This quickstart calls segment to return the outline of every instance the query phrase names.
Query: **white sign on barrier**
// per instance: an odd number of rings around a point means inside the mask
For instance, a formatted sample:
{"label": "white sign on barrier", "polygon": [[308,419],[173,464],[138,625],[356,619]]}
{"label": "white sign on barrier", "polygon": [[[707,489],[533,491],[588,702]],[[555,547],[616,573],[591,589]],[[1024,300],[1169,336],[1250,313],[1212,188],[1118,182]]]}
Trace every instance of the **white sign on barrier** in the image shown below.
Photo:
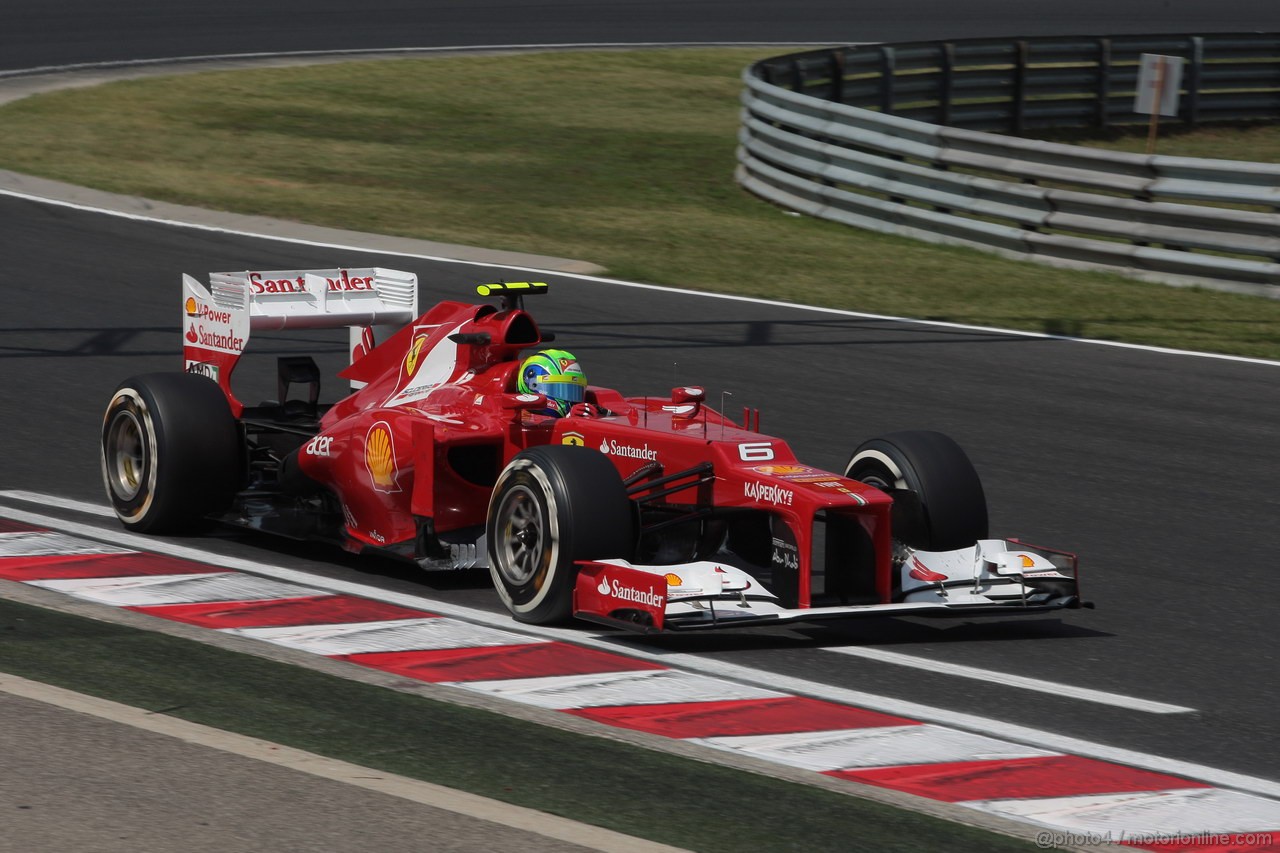
{"label": "white sign on barrier", "polygon": [[1135,93],[1134,112],[1141,114],[1157,114],[1167,116],[1177,116],[1184,60],[1180,57],[1143,53],[1140,58],[1141,63],[1137,89]]}

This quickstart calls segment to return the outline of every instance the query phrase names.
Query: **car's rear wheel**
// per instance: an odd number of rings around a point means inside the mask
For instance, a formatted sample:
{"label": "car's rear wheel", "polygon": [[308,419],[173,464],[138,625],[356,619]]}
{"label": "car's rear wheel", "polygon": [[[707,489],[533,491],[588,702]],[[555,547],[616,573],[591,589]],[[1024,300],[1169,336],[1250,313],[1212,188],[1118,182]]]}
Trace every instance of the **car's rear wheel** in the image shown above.
{"label": "car's rear wheel", "polygon": [[635,511],[616,470],[608,458],[593,450],[565,445],[549,445],[528,449],[517,455],[500,475],[493,492],[488,513],[487,544],[492,579],[500,598],[517,620],[540,625],[563,621],[571,615],[576,560],[630,558],[635,544]]}
{"label": "car's rear wheel", "polygon": [[912,492],[918,505],[911,509],[918,517],[900,524],[901,514],[895,518],[895,537],[912,547],[938,551],[966,547],[988,536],[988,515],[985,495],[978,475],[964,451],[947,435],[931,431],[901,431],[864,442],[857,448],[846,468],[845,476],[891,493]]}
{"label": "car's rear wheel", "polygon": [[108,497],[118,518],[128,529],[152,533],[176,532],[191,528],[208,514],[227,508],[240,482],[239,431],[225,396],[215,383],[204,377],[183,373],[157,373],[134,377],[121,384],[113,395],[104,415],[101,439],[101,467]]}

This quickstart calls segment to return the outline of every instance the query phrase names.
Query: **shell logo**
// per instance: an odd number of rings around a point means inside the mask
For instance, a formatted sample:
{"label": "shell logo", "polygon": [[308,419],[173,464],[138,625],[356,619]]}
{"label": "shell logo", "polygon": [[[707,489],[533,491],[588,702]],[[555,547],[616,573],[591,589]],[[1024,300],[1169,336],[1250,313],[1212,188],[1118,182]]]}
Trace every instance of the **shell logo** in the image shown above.
{"label": "shell logo", "polygon": [[802,474],[811,472],[815,470],[806,466],[796,465],[767,465],[763,466],[757,466],[753,470],[763,474],[776,476]]}
{"label": "shell logo", "polygon": [[427,340],[427,336],[423,335],[419,335],[413,341],[405,358],[404,364],[405,374],[407,378],[413,377],[421,362],[421,354]]}
{"label": "shell logo", "polygon": [[199,310],[198,304],[194,298],[189,296],[184,303],[184,307],[185,313],[189,316],[198,316]]}
{"label": "shell logo", "polygon": [[399,473],[395,460],[394,442],[389,425],[384,421],[379,421],[372,426],[366,435],[365,448],[365,464],[370,476],[373,487],[376,491],[387,493],[396,493],[402,491],[397,482]]}

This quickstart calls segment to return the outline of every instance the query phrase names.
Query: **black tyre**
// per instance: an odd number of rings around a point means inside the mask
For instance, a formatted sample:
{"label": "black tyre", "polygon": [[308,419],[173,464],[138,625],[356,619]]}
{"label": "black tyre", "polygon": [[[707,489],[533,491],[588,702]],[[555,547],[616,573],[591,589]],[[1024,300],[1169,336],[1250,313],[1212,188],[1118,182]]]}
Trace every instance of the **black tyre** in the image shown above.
{"label": "black tyre", "polygon": [[495,486],[488,511],[487,546],[492,580],[499,595],[516,620],[537,624],[547,624],[566,620],[571,614],[576,560],[630,558],[635,544],[635,511],[617,472],[607,457],[591,449],[562,445],[548,445],[524,450],[503,470]]}
{"label": "black tyre", "polygon": [[120,521],[131,530],[153,533],[177,532],[192,528],[207,515],[227,508],[241,482],[239,430],[222,390],[208,378],[186,373],[158,373],[132,377],[117,388],[105,412],[101,438],[101,467],[108,497]]}
{"label": "black tyre", "polygon": [[909,545],[926,550],[949,550],[968,546],[988,536],[988,516],[985,495],[979,478],[965,452],[947,435],[931,431],[901,431],[867,441],[857,448],[846,468],[845,476],[890,492],[914,492],[918,517],[907,523],[900,522],[901,515],[895,515],[895,536]]}

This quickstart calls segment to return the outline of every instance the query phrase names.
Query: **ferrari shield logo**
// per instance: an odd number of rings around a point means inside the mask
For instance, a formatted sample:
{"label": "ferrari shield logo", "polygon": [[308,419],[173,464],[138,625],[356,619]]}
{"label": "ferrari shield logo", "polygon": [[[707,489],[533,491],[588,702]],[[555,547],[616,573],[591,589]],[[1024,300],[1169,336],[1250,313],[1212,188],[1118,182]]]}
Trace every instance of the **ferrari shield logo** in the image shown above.
{"label": "ferrari shield logo", "polygon": [[427,336],[421,335],[414,339],[405,358],[404,365],[406,379],[414,376],[419,365],[422,350],[427,340]]}
{"label": "ferrari shield logo", "polygon": [[585,439],[582,434],[575,432],[565,432],[561,438],[561,443],[565,445],[581,446],[585,446]]}

